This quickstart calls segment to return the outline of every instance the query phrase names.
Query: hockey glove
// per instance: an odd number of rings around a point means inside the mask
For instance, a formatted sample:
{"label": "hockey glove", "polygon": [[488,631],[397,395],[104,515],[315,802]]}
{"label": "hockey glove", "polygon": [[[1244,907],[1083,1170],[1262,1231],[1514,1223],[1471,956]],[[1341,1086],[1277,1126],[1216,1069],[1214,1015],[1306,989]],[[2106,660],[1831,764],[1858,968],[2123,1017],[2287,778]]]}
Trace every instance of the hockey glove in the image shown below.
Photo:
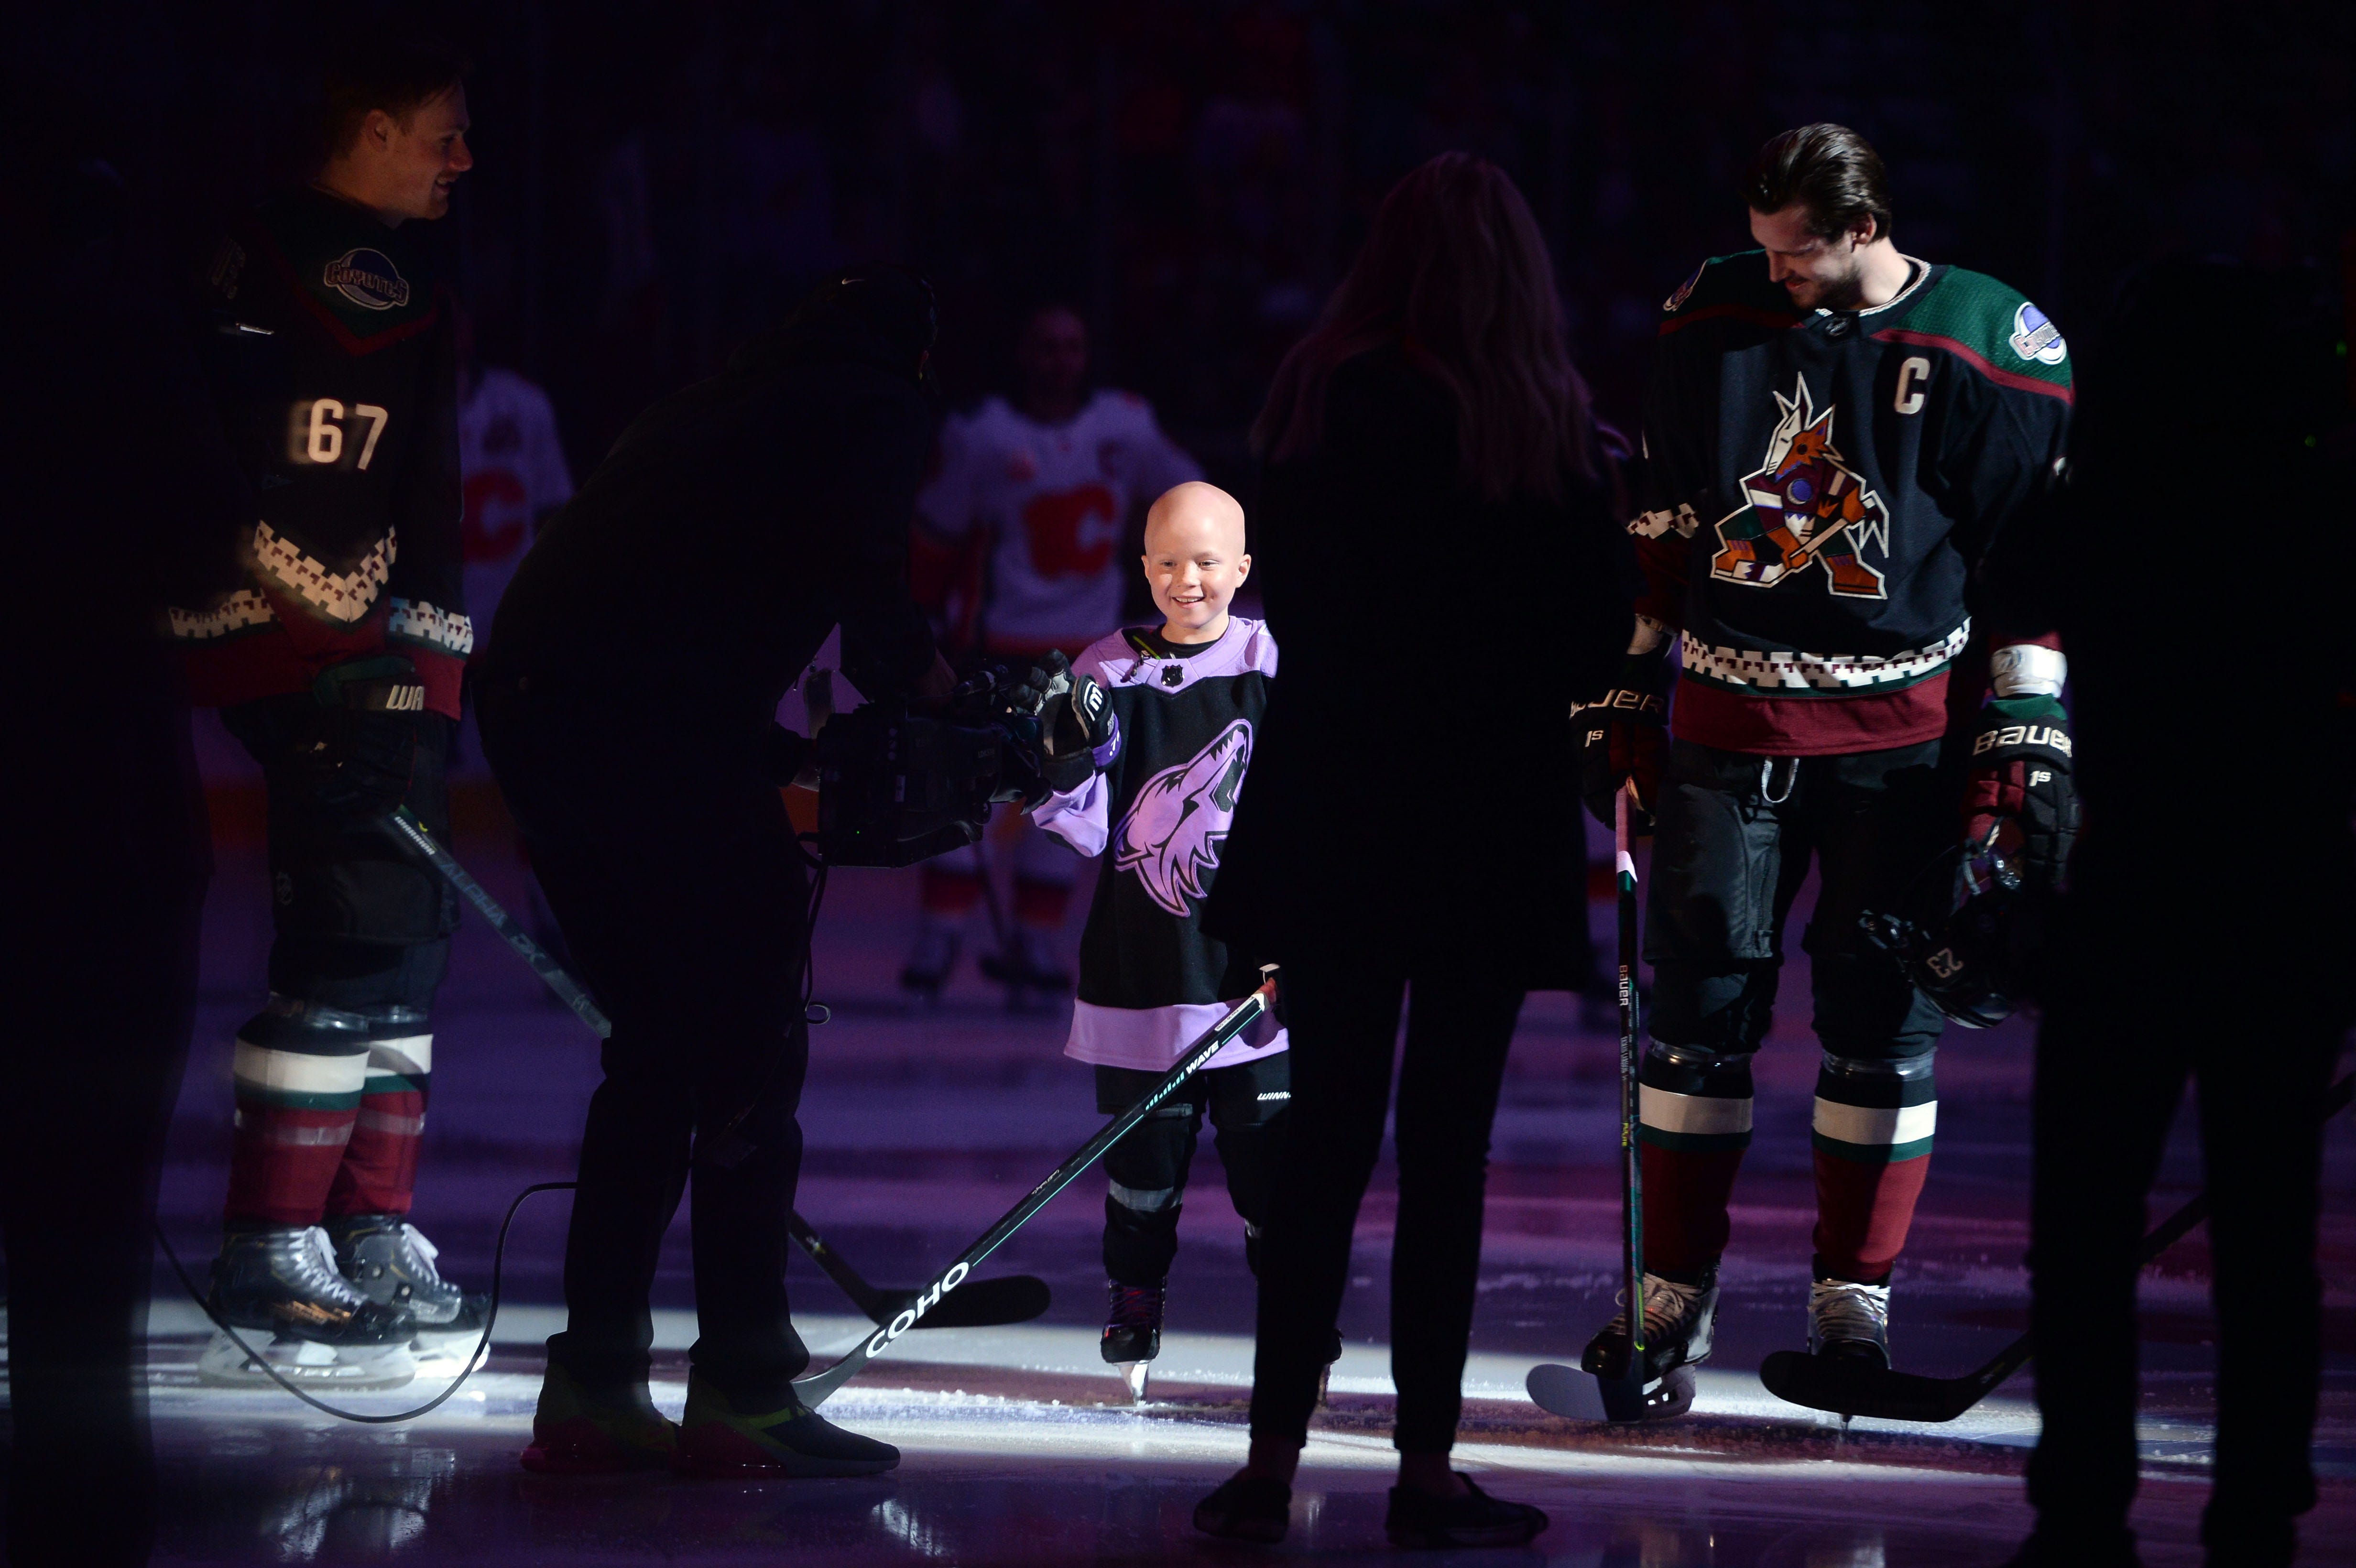
{"label": "hockey glove", "polygon": [[1036,715],[1040,723],[1040,774],[1051,792],[1062,794],[1079,789],[1108,760],[1116,729],[1108,694],[1092,677],[1072,675],[1067,658],[1053,650],[1025,675],[1013,701],[1018,710]]}
{"label": "hockey glove", "polygon": [[391,656],[348,661],[323,671],[314,683],[314,696],[326,709],[305,760],[312,772],[315,797],[330,811],[349,820],[354,827],[372,827],[404,802],[415,763],[421,724],[427,720],[422,682],[411,660]]}
{"label": "hockey glove", "polygon": [[1664,649],[1627,656],[1612,687],[1593,701],[1572,709],[1581,743],[1581,793],[1590,813],[1603,825],[1614,822],[1614,798],[1631,780],[1635,785],[1630,822],[1633,832],[1649,835],[1655,827],[1652,814],[1668,751],[1666,711],[1672,677]]}
{"label": "hockey glove", "polygon": [[1963,807],[1966,841],[1980,845],[1995,832],[1994,848],[2018,862],[2030,885],[2052,888],[2060,878],[2078,830],[2080,811],[2072,776],[2072,745],[2066,711],[2052,695],[2028,695],[1993,698],[1983,708],[1973,741]]}

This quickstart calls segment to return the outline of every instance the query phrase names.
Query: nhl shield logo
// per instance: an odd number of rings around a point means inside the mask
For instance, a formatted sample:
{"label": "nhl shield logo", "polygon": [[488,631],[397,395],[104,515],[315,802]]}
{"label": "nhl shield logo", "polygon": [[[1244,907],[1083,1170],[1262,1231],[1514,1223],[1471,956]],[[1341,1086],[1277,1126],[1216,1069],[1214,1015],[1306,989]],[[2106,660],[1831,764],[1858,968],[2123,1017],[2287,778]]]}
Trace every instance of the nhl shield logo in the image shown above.
{"label": "nhl shield logo", "polygon": [[1867,547],[1888,555],[1888,515],[1883,502],[1849,466],[1832,441],[1837,407],[1816,413],[1804,375],[1791,399],[1775,393],[1780,414],[1762,465],[1741,481],[1746,503],[1717,524],[1721,547],[1712,560],[1713,579],[1770,588],[1821,564],[1835,596],[1886,599],[1885,574],[1860,559]]}
{"label": "nhl shield logo", "polygon": [[352,303],[373,312],[408,305],[412,296],[411,284],[402,277],[392,260],[379,250],[357,247],[326,264],[321,282]]}

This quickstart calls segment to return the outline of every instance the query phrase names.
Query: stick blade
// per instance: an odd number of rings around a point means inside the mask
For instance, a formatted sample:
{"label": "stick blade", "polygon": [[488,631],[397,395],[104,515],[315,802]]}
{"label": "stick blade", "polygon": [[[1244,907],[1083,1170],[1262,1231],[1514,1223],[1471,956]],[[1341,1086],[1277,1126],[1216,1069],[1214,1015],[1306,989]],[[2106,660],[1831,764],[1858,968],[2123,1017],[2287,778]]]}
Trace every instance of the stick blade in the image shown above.
{"label": "stick blade", "polygon": [[1976,1376],[1939,1380],[1867,1365],[1847,1359],[1815,1356],[1787,1350],[1771,1353],[1762,1364],[1759,1377],[1770,1392],[1788,1403],[1836,1414],[1933,1424],[1953,1421],[1979,1402],[1993,1386]]}
{"label": "stick blade", "polygon": [[[948,1294],[913,1326],[919,1329],[1003,1326],[1033,1320],[1044,1315],[1053,1302],[1049,1287],[1044,1280],[1027,1274],[980,1280],[968,1280]],[[892,1293],[885,1321],[915,1304],[916,1292]]]}
{"label": "stick blade", "polygon": [[1569,1420],[1601,1423],[1611,1419],[1598,1379],[1577,1367],[1544,1362],[1532,1368],[1526,1378],[1526,1390],[1532,1402],[1547,1413]]}

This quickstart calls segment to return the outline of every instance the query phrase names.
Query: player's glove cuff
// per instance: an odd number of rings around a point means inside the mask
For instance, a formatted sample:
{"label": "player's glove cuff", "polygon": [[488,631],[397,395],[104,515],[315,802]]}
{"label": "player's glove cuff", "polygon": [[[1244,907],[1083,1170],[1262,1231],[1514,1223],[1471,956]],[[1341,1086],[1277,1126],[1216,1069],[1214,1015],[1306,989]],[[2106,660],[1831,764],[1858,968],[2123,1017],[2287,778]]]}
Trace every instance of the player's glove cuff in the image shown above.
{"label": "player's glove cuff", "polygon": [[1631,827],[1640,834],[1652,831],[1651,811],[1665,761],[1667,707],[1674,677],[1663,650],[1626,656],[1617,678],[1598,699],[1572,709],[1581,746],[1581,794],[1590,812],[1602,824],[1613,822],[1614,798],[1632,779],[1637,790]]}
{"label": "player's glove cuff", "polygon": [[2032,760],[2065,772],[2071,769],[2073,751],[2067,712],[2054,697],[2040,695],[1992,699],[1983,706],[1972,744],[1970,761],[1974,768],[2017,759]]}

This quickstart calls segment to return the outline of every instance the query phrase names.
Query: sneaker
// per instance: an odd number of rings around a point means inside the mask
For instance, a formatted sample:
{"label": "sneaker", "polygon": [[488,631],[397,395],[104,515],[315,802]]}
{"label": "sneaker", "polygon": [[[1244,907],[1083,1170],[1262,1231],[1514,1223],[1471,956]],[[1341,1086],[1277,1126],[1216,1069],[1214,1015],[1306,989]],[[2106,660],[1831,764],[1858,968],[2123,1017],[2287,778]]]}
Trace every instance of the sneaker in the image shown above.
{"label": "sneaker", "polygon": [[959,928],[955,923],[926,917],[899,976],[899,986],[911,1001],[928,1006],[937,1003],[955,967],[961,945]]}
{"label": "sneaker", "polygon": [[1166,1305],[1166,1281],[1141,1287],[1108,1280],[1108,1313],[1099,1343],[1102,1360],[1119,1369],[1128,1384],[1132,1404],[1144,1403],[1150,1363],[1158,1356]]}
{"label": "sneaker", "polygon": [[741,1413],[700,1375],[691,1375],[672,1467],[675,1474],[709,1478],[793,1478],[869,1476],[894,1469],[901,1456],[896,1447],[837,1428],[788,1392],[787,1404],[755,1414]]}
{"label": "sneaker", "polygon": [[1421,1491],[1397,1486],[1390,1488],[1385,1529],[1391,1544],[1413,1549],[1443,1549],[1460,1547],[1509,1547],[1526,1545],[1548,1526],[1548,1517],[1537,1507],[1493,1499],[1472,1483],[1469,1477],[1456,1473],[1467,1489],[1464,1496],[1440,1499]]}
{"label": "sneaker", "polygon": [[1808,1349],[1810,1354],[1855,1360],[1884,1371],[1890,1366],[1888,1328],[1890,1291],[1889,1285],[1870,1285],[1838,1279],[1818,1278],[1812,1285],[1808,1306]]}
{"label": "sneaker", "polygon": [[679,1428],[655,1408],[643,1381],[619,1390],[590,1392],[559,1362],[548,1363],[533,1422],[532,1440],[519,1457],[523,1469],[540,1474],[601,1475],[668,1467],[676,1457]]}
{"label": "sneaker", "polygon": [[1282,1541],[1289,1527],[1290,1485],[1276,1478],[1237,1474],[1217,1488],[1196,1506],[1192,1519],[1195,1529],[1215,1537],[1270,1545]]}

